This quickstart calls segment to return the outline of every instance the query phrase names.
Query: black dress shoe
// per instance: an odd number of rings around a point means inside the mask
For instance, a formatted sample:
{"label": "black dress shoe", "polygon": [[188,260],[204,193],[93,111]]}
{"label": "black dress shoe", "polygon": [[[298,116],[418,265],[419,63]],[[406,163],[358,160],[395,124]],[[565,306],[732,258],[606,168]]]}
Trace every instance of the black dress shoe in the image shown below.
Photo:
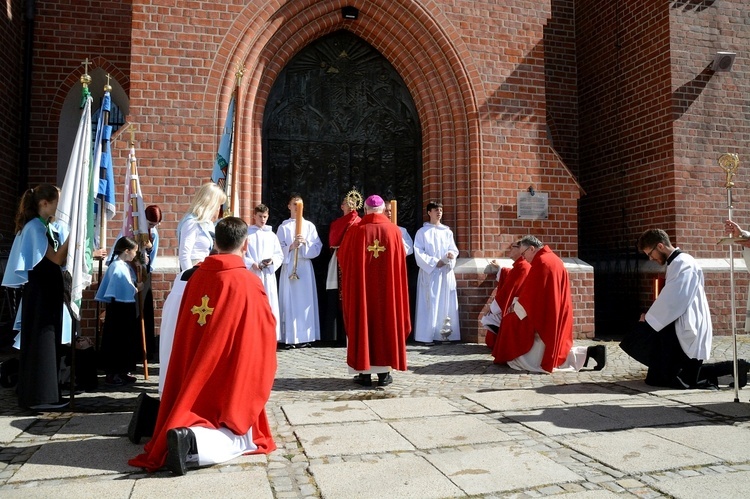
{"label": "black dress shoe", "polygon": [[371,387],[372,385],[371,375],[369,374],[358,374],[358,375],[354,377],[353,381],[357,384],[367,387]]}
{"label": "black dress shoe", "polygon": [[393,381],[393,379],[390,373],[379,373],[378,376],[378,386],[385,386],[390,385]]}
{"label": "black dress shoe", "polygon": [[592,369],[595,371],[599,371],[603,369],[606,363],[606,347],[603,345],[597,345],[593,346],[589,346],[587,349],[586,359],[584,363],[585,367],[588,363],[589,359],[594,359],[596,362],[596,366]]}
{"label": "black dress shoe", "polygon": [[187,468],[186,462],[188,454],[197,454],[197,445],[194,433],[188,427],[180,427],[168,430],[166,435],[167,441],[167,448],[166,467],[175,475],[181,476],[186,474]]}
{"label": "black dress shoe", "polygon": [[137,399],[135,408],[128,427],[128,437],[131,442],[135,444],[139,444],[142,437],[151,437],[153,434],[160,404],[160,400],[150,397],[145,393],[141,393]]}

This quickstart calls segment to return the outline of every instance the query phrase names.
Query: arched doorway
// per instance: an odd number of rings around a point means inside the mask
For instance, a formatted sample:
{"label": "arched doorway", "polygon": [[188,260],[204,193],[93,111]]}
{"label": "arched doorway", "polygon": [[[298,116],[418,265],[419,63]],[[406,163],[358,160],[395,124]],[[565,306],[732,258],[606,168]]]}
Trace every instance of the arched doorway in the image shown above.
{"label": "arched doorway", "polygon": [[338,31],[314,42],[299,52],[280,73],[269,94],[263,120],[263,198],[271,210],[269,223],[276,225],[288,217],[287,203],[290,192],[301,193],[305,203],[305,218],[315,223],[325,248],[314,262],[322,319],[325,308],[324,279],[329,258],[328,227],[332,220],[341,216],[340,203],[346,193],[355,187],[365,196],[376,193],[387,199],[397,199],[399,223],[413,235],[422,223],[421,183],[422,179],[421,130],[414,102],[400,75],[382,55],[362,39],[347,31]]}

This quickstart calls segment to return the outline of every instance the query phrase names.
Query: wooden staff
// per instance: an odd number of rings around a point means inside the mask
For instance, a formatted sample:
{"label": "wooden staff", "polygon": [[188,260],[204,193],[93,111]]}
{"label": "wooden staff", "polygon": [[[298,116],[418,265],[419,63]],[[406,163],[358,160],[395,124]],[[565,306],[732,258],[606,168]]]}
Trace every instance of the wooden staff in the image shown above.
{"label": "wooden staff", "polygon": [[[302,235],[303,217],[303,210],[304,206],[302,201],[298,200],[296,203],[296,217],[295,238]],[[299,244],[295,249],[293,266],[291,275],[289,277],[290,280],[298,280],[299,278],[296,272],[297,270],[298,262]]]}
{"label": "wooden staff", "polygon": [[397,200],[390,200],[391,214],[391,219],[392,223],[397,225]]}
{"label": "wooden staff", "polygon": [[[137,194],[139,184],[138,181],[135,151],[134,130],[131,128],[131,139],[130,143],[131,149],[129,157],[130,171],[130,201],[133,220],[133,231],[135,238],[139,245],[139,249],[142,254],[146,244],[149,240],[148,234],[140,234],[138,197]],[[138,293],[138,301],[140,308],[140,321],[144,375],[145,380],[149,380],[144,315],[144,292],[139,290]],[[143,283],[144,279],[142,265],[137,272],[137,279],[138,283]]]}

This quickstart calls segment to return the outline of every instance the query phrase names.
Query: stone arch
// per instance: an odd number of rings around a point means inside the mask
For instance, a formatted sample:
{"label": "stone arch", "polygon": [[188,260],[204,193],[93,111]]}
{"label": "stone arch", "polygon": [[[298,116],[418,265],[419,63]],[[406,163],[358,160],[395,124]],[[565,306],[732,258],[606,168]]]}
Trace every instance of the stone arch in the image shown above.
{"label": "stone arch", "polygon": [[[479,83],[471,62],[472,57],[447,19],[438,12],[433,12],[411,0],[356,0],[348,2],[303,0],[292,2],[270,1],[259,11],[248,7],[239,15],[230,31],[231,35],[219,49],[207,88],[218,88],[218,94],[207,95],[207,102],[214,100],[216,107],[216,130],[221,130],[234,85],[236,68],[244,65],[245,73],[241,85],[241,114],[238,133],[242,144],[239,153],[240,198],[244,200],[240,213],[246,217],[249,205],[260,200],[262,167],[261,140],[263,114],[267,98],[274,81],[287,62],[303,47],[322,36],[341,29],[349,30],[369,43],[384,55],[402,76],[416,104],[422,128],[423,160],[423,199],[441,198],[448,207],[446,222],[455,227],[460,246],[472,256],[483,249],[483,212],[480,200],[482,176],[482,161],[477,104],[473,90]],[[357,8],[360,16],[355,22],[342,19],[341,8],[346,5]]]}

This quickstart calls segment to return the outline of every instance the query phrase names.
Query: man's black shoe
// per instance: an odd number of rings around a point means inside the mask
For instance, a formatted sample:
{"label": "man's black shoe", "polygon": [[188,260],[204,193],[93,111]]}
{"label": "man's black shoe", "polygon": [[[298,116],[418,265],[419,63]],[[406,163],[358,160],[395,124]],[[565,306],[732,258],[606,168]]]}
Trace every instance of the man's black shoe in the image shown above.
{"label": "man's black shoe", "polygon": [[378,373],[378,386],[386,386],[392,383],[393,379],[390,373]]}
{"label": "man's black shoe", "polygon": [[197,454],[197,446],[194,433],[188,427],[180,427],[168,430],[166,435],[167,439],[167,448],[166,467],[174,474],[180,476],[185,475],[187,471],[186,461],[189,454]]}
{"label": "man's black shoe", "polygon": [[128,437],[131,442],[135,444],[139,444],[142,437],[149,437],[153,435],[153,431],[156,423],[160,401],[157,399],[149,397],[146,393],[141,393],[137,399],[135,408],[128,427]]}
{"label": "man's black shoe", "polygon": [[353,381],[357,384],[367,387],[371,387],[372,385],[371,375],[369,374],[358,374],[358,375],[354,377]]}
{"label": "man's black shoe", "polygon": [[592,369],[595,371],[600,371],[605,367],[606,363],[606,347],[603,345],[597,345],[593,346],[589,346],[587,349],[586,359],[583,366],[587,366],[589,359],[593,359],[596,363],[596,366]]}

